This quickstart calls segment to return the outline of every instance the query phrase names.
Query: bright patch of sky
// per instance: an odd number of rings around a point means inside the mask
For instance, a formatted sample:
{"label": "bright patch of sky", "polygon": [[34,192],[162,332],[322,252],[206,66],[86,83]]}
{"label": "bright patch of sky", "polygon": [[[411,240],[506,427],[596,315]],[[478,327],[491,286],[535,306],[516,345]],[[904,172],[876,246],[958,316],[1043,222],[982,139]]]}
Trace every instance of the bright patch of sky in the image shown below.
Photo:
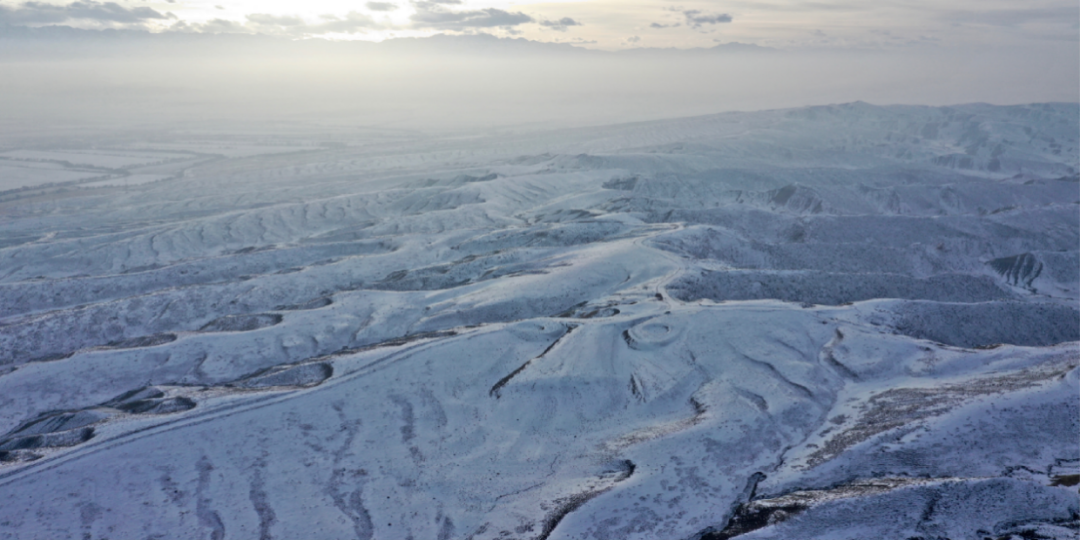
{"label": "bright patch of sky", "polygon": [[320,37],[377,41],[395,37],[416,37],[444,33],[481,33],[610,49],[637,47],[709,47],[719,43],[738,42],[783,48],[873,48],[947,45],[972,46],[1062,41],[1074,44],[1080,39],[1080,8],[1074,0],[957,0],[943,3],[935,0],[828,0],[806,1],[782,0],[757,1],[651,0],[570,0],[554,3],[500,0],[303,0],[118,0],[114,2],[93,0],[27,2],[0,0],[0,24],[35,26],[58,24],[87,28],[141,28],[156,31],[236,32],[259,33],[297,38]]}

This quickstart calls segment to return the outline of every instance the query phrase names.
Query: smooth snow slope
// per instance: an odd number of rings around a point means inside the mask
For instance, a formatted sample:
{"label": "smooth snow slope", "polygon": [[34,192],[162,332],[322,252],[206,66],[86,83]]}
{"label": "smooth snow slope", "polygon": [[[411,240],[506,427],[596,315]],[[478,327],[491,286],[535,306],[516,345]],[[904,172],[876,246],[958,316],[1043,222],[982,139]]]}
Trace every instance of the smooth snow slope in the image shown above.
{"label": "smooth snow slope", "polygon": [[[560,131],[440,138],[376,131],[158,135],[160,146],[116,136],[99,155],[166,149],[195,156],[157,183],[72,190],[11,192],[0,204],[0,525],[0,538],[346,538],[379,539],[1076,538],[1080,523],[1076,486],[1080,465],[1080,310],[1080,108],[1076,105],[892,107],[852,104]],[[273,155],[212,154],[213,142],[227,139],[237,146],[265,144],[301,150]],[[34,147],[22,154],[75,150]]]}

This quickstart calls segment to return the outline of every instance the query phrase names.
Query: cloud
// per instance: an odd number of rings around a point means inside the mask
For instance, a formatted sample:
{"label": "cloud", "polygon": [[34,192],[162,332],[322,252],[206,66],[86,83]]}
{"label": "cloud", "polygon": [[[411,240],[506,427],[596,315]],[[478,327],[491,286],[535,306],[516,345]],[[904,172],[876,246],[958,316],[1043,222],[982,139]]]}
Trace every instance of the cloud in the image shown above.
{"label": "cloud", "polygon": [[650,28],[658,29],[671,28],[677,27],[681,26],[681,23],[665,24],[654,22],[650,24]]}
{"label": "cloud", "polygon": [[249,31],[246,27],[234,21],[217,18],[204,23],[194,24],[189,24],[183,21],[177,22],[168,29],[173,32],[189,32],[214,34],[221,33],[248,33]]}
{"label": "cloud", "polygon": [[436,2],[413,2],[418,11],[410,17],[414,27],[461,31],[466,29],[500,27],[510,27],[535,21],[532,17],[520,12],[509,12],[495,8],[489,8],[477,10],[453,11],[442,8],[436,4],[452,3],[450,0],[440,0]]}
{"label": "cloud", "polygon": [[16,25],[54,24],[77,20],[83,20],[110,23],[142,23],[152,20],[176,19],[172,13],[162,13],[147,7],[126,8],[114,2],[99,2],[92,0],[80,0],[66,5],[51,4],[35,1],[27,1],[15,7],[0,5],[0,23]]}
{"label": "cloud", "polygon": [[257,13],[246,15],[246,19],[250,22],[259,25],[287,27],[305,26],[305,21],[297,16],[279,16],[268,14],[262,14]]}
{"label": "cloud", "polygon": [[734,19],[728,14],[706,14],[698,10],[686,10],[682,12],[686,19],[687,24],[694,28],[698,28],[706,24],[713,25],[721,23],[730,23]]}
{"label": "cloud", "polygon": [[418,10],[434,10],[441,9],[441,5],[460,5],[462,0],[413,0],[412,3]]}
{"label": "cloud", "polygon": [[[41,0],[31,0],[12,5],[0,0],[0,25],[25,26],[90,23],[108,27],[137,27],[152,29],[148,22],[174,20],[168,29],[175,32],[252,33],[296,37],[363,33],[373,30],[424,30],[469,32],[496,27],[511,35],[520,34],[519,26],[530,23],[562,32],[583,23],[569,17],[553,20],[538,20],[525,13],[494,8],[474,9],[462,8],[463,0],[409,0],[415,11],[405,25],[374,19],[372,12],[386,12],[401,9],[405,3],[398,0],[383,1],[373,0],[364,3],[364,13],[354,11],[344,14],[323,15],[313,19],[291,14],[261,12],[246,14],[243,20],[216,18],[203,22],[182,21],[170,12],[163,13],[148,7],[129,7],[113,1],[76,0],[67,4],[54,4]],[[173,4],[179,0],[164,0]]]}
{"label": "cloud", "polygon": [[[334,15],[321,15],[318,22],[308,22],[298,16],[283,16],[257,13],[246,15],[247,25],[237,25],[227,31],[241,31],[298,37],[331,34],[348,34],[361,33],[371,30],[387,28],[385,24],[376,21],[366,14],[353,11],[342,16]],[[202,31],[197,25],[195,30]]]}
{"label": "cloud", "polygon": [[[304,19],[298,16],[261,13],[247,14],[245,25],[216,20],[206,25],[181,25],[176,28],[187,31],[234,32],[251,32],[298,37],[331,34],[355,34],[374,30],[403,29],[407,28],[465,32],[488,28],[499,28],[511,35],[520,35],[517,26],[538,21],[524,13],[507,11],[495,8],[455,10],[446,6],[458,5],[462,0],[416,0],[411,2],[416,11],[410,18],[408,25],[404,27],[385,21],[375,20],[371,14],[354,11],[344,15],[323,15],[314,21]],[[563,31],[570,26],[581,26],[580,22],[568,17],[553,21],[543,21],[539,23],[547,27]],[[398,9],[399,5],[389,2],[367,2],[366,7],[374,11],[387,7]]]}
{"label": "cloud", "polygon": [[640,42],[641,38],[638,36],[633,36],[626,38],[626,42],[630,44],[636,44]]}
{"label": "cloud", "polygon": [[367,15],[353,11],[348,13],[344,17],[332,16],[324,16],[321,23],[308,25],[297,29],[308,35],[319,35],[327,33],[343,33],[348,34],[362,32],[368,30],[385,28],[385,25],[376,21]]}
{"label": "cloud", "polygon": [[546,27],[559,31],[565,32],[569,26],[583,26],[580,22],[568,17],[564,17],[556,21],[546,20],[539,22],[540,25]]}
{"label": "cloud", "polygon": [[398,5],[390,2],[376,2],[368,2],[364,5],[371,11],[385,12],[397,10],[399,7]]}

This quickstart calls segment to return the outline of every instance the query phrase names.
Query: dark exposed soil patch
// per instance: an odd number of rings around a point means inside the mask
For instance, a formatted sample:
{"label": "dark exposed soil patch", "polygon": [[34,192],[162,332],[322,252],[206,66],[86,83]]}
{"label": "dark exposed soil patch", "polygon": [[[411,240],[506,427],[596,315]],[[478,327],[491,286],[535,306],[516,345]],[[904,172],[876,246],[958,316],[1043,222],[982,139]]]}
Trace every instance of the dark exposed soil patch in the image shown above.
{"label": "dark exposed soil patch", "polygon": [[608,485],[601,487],[591,487],[579,493],[554,501],[557,506],[555,510],[549,513],[544,522],[542,531],[536,540],[547,540],[561,521],[568,515],[573,512],[592,499],[610,490],[614,485],[631,477],[636,469],[636,465],[631,460],[623,460],[618,463],[614,470],[610,471],[602,478]]}
{"label": "dark exposed soil patch", "polygon": [[971,348],[1007,344],[1025,346],[1046,346],[1080,340],[1080,311],[1070,306],[1045,303],[991,302],[972,304],[939,303],[931,302],[909,302],[896,309],[897,316],[893,323],[898,333],[922,339],[926,339],[954,346]]}
{"label": "dark exposed soil patch", "polygon": [[980,396],[1013,392],[1036,386],[1063,375],[1076,367],[1076,360],[1064,357],[1056,361],[1007,374],[975,378],[961,383],[945,384],[935,387],[911,387],[892,388],[873,395],[862,407],[858,417],[843,421],[835,434],[822,444],[820,448],[807,458],[806,467],[813,467],[835,458],[849,448],[884,432],[950,412],[960,405]]}
{"label": "dark exposed soil patch", "polygon": [[279,311],[295,311],[319,309],[333,304],[333,300],[329,297],[321,297],[298,304],[280,305],[275,307],[274,310]]}
{"label": "dark exposed soil patch", "polygon": [[7,451],[74,446],[90,440],[94,435],[94,427],[85,427],[71,430],[20,437],[13,437],[0,441],[0,451]]}
{"label": "dark exposed soil patch", "polygon": [[1033,281],[1042,273],[1043,265],[1035,256],[1029,253],[1001,258],[990,261],[989,265],[1011,285],[1031,287]]}
{"label": "dark exposed soil patch", "polygon": [[109,342],[105,347],[113,349],[123,349],[149,347],[155,346],[172,342],[176,340],[177,336],[171,333],[164,333],[154,335],[131,338]]}
{"label": "dark exposed soil patch", "polygon": [[710,527],[694,538],[698,540],[728,540],[786,520],[820,503],[840,499],[871,496],[920,482],[920,479],[879,479],[859,481],[826,490],[798,491],[770,499],[751,500],[739,505],[725,527],[721,530]]}
{"label": "dark exposed soil patch", "polygon": [[329,357],[333,357],[349,355],[380,348],[401,346],[413,342],[425,339],[429,339],[456,336],[458,332],[451,330],[422,332],[391,339],[385,341],[357,347],[346,347],[325,356]]}
{"label": "dark exposed soil patch", "polygon": [[49,362],[63,360],[71,357],[76,353],[72,352],[65,352],[61,353],[54,353],[46,355],[35,357],[29,360],[27,363],[45,362]]}
{"label": "dark exposed soil patch", "polygon": [[1050,486],[1056,486],[1071,487],[1080,484],[1080,474],[1074,474],[1072,475],[1063,475],[1054,477]]}
{"label": "dark exposed soil patch", "polygon": [[196,402],[186,397],[177,397],[162,399],[154,399],[138,400],[125,403],[118,405],[117,408],[122,411],[134,414],[167,414],[186,411],[196,407]]}
{"label": "dark exposed soil patch", "polygon": [[12,432],[12,436],[23,436],[38,435],[71,430],[89,426],[109,418],[109,413],[97,410],[81,410],[65,412],[48,413],[17,428]]}
{"label": "dark exposed soil patch", "polygon": [[852,302],[883,298],[922,299],[946,302],[982,302],[1007,298],[1012,295],[1000,287],[990,277],[961,274],[946,274],[925,278],[915,278],[900,274],[868,273],[849,274],[812,271],[780,272],[748,271],[703,271],[697,274],[684,275],[667,287],[671,294],[678,299],[686,302],[704,299],[719,301],[774,299],[782,301],[826,305],[840,305]]}
{"label": "dark exposed soil patch", "polygon": [[289,366],[280,366],[267,369],[230,385],[234,387],[251,389],[260,388],[285,387],[308,387],[320,384],[333,375],[333,368],[329,363],[319,362]]}
{"label": "dark exposed soil patch", "polygon": [[728,540],[783,520],[806,509],[806,505],[794,504],[770,506],[764,506],[751,504],[740,506],[725,528],[721,530],[706,530],[699,536],[699,540]]}
{"label": "dark exposed soil patch", "polygon": [[549,345],[541,354],[527,361],[510,373],[495,383],[489,391],[489,395],[497,399],[501,397],[500,390],[516,376],[529,366],[533,362],[543,357],[549,352],[574,330],[575,326],[568,326],[563,334]]}
{"label": "dark exposed soil patch", "polygon": [[276,314],[258,314],[256,315],[231,315],[219,318],[203,326],[199,331],[206,332],[240,332],[251,331],[275,325],[281,323],[283,319],[282,315]]}

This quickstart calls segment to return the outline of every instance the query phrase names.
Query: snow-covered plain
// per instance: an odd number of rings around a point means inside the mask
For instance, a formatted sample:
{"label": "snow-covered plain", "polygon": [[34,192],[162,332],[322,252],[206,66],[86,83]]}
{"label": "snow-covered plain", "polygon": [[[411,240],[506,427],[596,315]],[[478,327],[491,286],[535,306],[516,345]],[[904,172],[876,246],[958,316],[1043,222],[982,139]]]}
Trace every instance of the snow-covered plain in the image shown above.
{"label": "snow-covered plain", "polygon": [[[1080,107],[1075,105],[886,107],[854,104],[722,115],[606,127],[465,137],[337,131],[332,145],[311,146],[312,135],[275,134],[278,146],[305,150],[264,156],[245,151],[189,163],[163,181],[0,202],[0,434],[0,538],[640,539],[1075,538],[1080,525],[1076,483],[1080,472],[1080,213]],[[155,142],[149,148],[257,147],[252,141],[211,133]]]}
{"label": "snow-covered plain", "polygon": [[43,185],[73,182],[102,176],[102,172],[87,170],[75,170],[53,163],[32,163],[8,161],[0,161],[0,192]]}

